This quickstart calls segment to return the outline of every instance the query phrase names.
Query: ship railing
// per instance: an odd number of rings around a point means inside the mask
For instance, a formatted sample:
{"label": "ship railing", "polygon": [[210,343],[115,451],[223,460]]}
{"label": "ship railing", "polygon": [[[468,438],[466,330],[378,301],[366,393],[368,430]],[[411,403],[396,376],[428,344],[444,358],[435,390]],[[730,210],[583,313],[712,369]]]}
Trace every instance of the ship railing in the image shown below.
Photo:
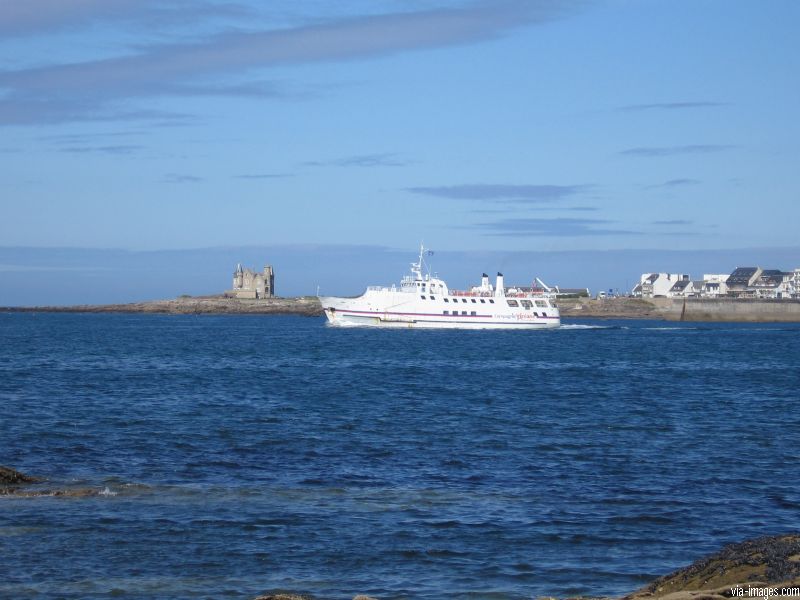
{"label": "ship railing", "polygon": [[[537,297],[539,298],[548,296],[548,293],[544,290],[535,289],[535,290],[508,292],[507,290],[503,297],[512,298],[520,298]],[[450,295],[454,296],[475,297],[494,297],[496,293],[487,291],[473,291],[449,290]]]}

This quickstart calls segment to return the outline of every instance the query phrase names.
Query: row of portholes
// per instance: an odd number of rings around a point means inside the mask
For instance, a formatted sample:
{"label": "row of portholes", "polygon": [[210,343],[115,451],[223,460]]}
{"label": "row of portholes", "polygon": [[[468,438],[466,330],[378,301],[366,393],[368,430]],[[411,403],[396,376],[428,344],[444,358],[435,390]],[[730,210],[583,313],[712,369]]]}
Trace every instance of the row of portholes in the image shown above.
{"label": "row of portholes", "polygon": [[[421,299],[424,300],[428,299],[432,300],[436,300],[436,296],[431,296],[427,297],[424,295],[420,295]],[[452,300],[446,297],[443,298],[444,302],[450,302]],[[477,300],[475,298],[471,298],[471,303],[477,303]],[[458,298],[452,298],[453,303],[458,303]],[[462,298],[461,301],[463,303],[467,303],[467,298]],[[481,298],[479,301],[484,304],[486,303],[486,300]],[[494,299],[488,299],[489,303],[494,304]]]}

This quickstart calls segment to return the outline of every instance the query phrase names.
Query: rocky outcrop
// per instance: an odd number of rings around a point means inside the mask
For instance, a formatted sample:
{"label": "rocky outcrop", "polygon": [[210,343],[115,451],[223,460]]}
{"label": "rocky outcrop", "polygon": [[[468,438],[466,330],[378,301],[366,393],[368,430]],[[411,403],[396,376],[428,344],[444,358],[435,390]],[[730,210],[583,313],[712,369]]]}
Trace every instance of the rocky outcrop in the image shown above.
{"label": "rocky outcrop", "polygon": [[27,483],[34,483],[40,480],[33,477],[29,476],[10,468],[0,465],[0,486],[13,485],[17,485]]}
{"label": "rocky outcrop", "polygon": [[102,491],[91,488],[77,488],[55,489],[38,489],[32,490],[28,489],[0,488],[0,496],[9,496],[27,498],[52,497],[77,498],[81,498],[104,495]]}
{"label": "rocky outcrop", "polygon": [[740,595],[745,598],[758,596],[763,598],[764,594],[754,594],[748,590],[755,588],[761,590],[772,588],[771,596],[779,595],[783,587],[800,587],[800,534],[787,535],[762,537],[726,546],[721,551],[701,559],[686,567],[658,579],[644,588],[625,597],[625,600],[641,600],[647,598],[661,598],[675,600],[735,598]]}
{"label": "rocky outcrop", "polygon": [[92,488],[80,488],[44,489],[37,486],[31,487],[25,484],[42,483],[42,479],[30,476],[5,466],[0,466],[0,496],[9,496],[26,498],[51,497],[78,498],[112,494],[104,490],[99,490]]}
{"label": "rocky outcrop", "polygon": [[637,298],[612,298],[598,299],[579,298],[575,299],[559,299],[557,303],[562,317],[611,318],[645,318],[660,319],[665,318],[664,312],[661,307],[650,301]]}
{"label": "rocky outcrop", "polygon": [[[762,537],[726,546],[718,552],[698,560],[690,565],[658,579],[636,592],[624,596],[619,600],[721,600],[789,596],[800,597],[800,533]],[[260,596],[254,600],[314,600],[309,596],[286,593],[273,593]],[[610,598],[591,596],[567,600],[615,600]],[[357,595],[352,600],[376,600],[367,596]],[[539,600],[557,600],[548,597]]]}
{"label": "rocky outcrop", "polygon": [[[0,465],[0,486],[12,485],[19,485],[25,483],[35,483],[42,480],[30,476],[10,468]],[[0,495],[3,488],[0,487]]]}

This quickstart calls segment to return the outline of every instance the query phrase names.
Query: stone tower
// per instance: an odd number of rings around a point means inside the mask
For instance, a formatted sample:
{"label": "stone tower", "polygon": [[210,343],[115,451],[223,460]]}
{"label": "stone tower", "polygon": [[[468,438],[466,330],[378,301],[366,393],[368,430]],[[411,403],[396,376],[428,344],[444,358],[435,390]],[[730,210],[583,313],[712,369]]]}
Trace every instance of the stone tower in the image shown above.
{"label": "stone tower", "polygon": [[241,264],[238,264],[233,274],[233,285],[231,290],[225,292],[225,296],[229,297],[249,299],[257,299],[270,298],[274,296],[274,271],[271,265],[266,265],[262,273],[257,273],[249,268],[243,268]]}
{"label": "stone tower", "polygon": [[243,269],[241,263],[238,263],[235,271],[233,275],[233,289],[239,289],[243,287]]}

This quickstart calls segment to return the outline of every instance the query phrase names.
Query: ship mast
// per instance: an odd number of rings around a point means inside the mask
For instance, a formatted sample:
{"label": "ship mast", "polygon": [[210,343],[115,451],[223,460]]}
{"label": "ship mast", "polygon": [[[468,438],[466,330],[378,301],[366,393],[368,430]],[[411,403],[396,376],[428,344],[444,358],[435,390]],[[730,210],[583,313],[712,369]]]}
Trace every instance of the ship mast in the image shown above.
{"label": "ship mast", "polygon": [[415,279],[416,280],[422,280],[422,270],[424,250],[424,246],[421,242],[420,248],[420,252],[419,257],[417,262],[411,264],[411,272]]}

